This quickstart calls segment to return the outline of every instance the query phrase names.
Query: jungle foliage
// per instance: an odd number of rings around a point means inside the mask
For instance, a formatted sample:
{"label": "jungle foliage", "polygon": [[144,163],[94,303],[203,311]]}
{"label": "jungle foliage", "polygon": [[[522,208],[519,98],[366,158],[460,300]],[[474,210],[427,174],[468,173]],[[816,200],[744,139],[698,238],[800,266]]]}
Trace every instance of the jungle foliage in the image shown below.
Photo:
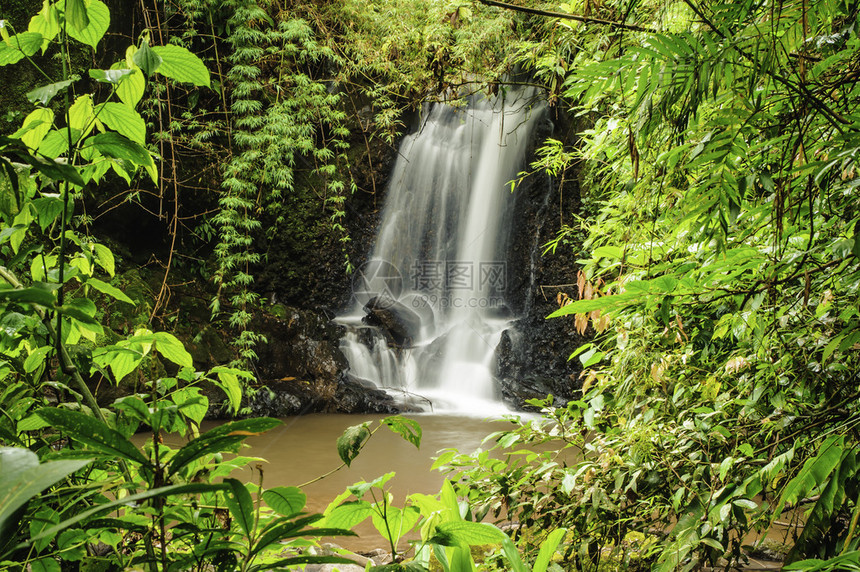
{"label": "jungle foliage", "polygon": [[[594,333],[594,340],[571,353],[583,366],[581,398],[559,409],[542,402],[547,418],[495,436],[495,448],[516,453],[504,461],[483,451],[471,456],[446,455],[441,462],[464,477],[461,491],[483,510],[521,520],[523,542],[532,542],[559,525],[570,530],[566,558],[584,570],[604,565],[672,570],[742,562],[755,539],[770,531],[791,548],[786,556],[792,570],[855,570],[860,568],[858,430],[860,417],[858,289],[860,285],[860,215],[857,198],[857,157],[860,150],[858,5],[854,2],[688,2],[570,2],[561,9],[648,30],[586,25],[560,18],[546,24],[554,31],[527,56],[537,76],[545,78],[558,102],[581,118],[581,139],[573,146],[550,140],[534,166],[558,173],[578,166],[587,207],[577,227],[564,229],[549,250],[577,258],[578,283],[551,318],[574,320],[578,331]],[[538,454],[524,444],[542,443],[551,452]]]}

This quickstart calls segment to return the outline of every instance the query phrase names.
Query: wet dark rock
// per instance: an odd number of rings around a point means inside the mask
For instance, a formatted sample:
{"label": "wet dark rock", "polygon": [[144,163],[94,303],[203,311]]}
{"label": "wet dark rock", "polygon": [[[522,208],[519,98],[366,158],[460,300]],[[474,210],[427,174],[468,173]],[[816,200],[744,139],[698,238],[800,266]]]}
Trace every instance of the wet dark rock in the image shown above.
{"label": "wet dark rock", "polygon": [[381,328],[387,339],[390,347],[410,347],[414,339],[418,336],[421,326],[421,317],[413,310],[401,302],[381,297],[374,297],[369,300],[362,309],[368,314],[361,320],[366,324]]}
{"label": "wet dark rock", "polygon": [[[568,318],[545,319],[558,308],[558,297],[566,295],[575,299],[577,267],[573,262],[575,255],[571,248],[562,246],[554,253],[543,253],[543,246],[554,239],[562,224],[573,224],[572,215],[579,211],[580,199],[575,173],[565,173],[566,181],[563,187],[558,179],[543,174],[528,178],[514,191],[515,203],[512,221],[512,237],[508,252],[508,279],[505,298],[514,314],[521,317],[503,335],[496,352],[497,362],[496,373],[503,398],[510,407],[525,408],[526,399],[543,399],[551,393],[560,404],[572,399],[580,385],[579,381],[580,363],[575,359],[568,362],[568,356],[586,340],[574,330],[573,320]],[[556,133],[564,131],[557,122]],[[539,140],[549,133],[538,133]]]}
{"label": "wet dark rock", "polygon": [[400,410],[391,397],[368,383],[363,384],[346,375],[347,362],[338,346],[344,331],[322,314],[308,310],[280,306],[276,309],[277,315],[260,316],[253,326],[255,331],[265,336],[268,341],[255,347],[259,358],[255,364],[260,384],[253,396],[243,399],[244,415],[282,417],[318,412],[337,413],[393,413]]}
{"label": "wet dark rock", "polygon": [[371,384],[363,383],[350,379],[345,376],[339,385],[336,394],[337,412],[348,413],[372,413],[391,414],[401,412],[402,408],[396,403],[392,397],[385,392],[376,388]]}

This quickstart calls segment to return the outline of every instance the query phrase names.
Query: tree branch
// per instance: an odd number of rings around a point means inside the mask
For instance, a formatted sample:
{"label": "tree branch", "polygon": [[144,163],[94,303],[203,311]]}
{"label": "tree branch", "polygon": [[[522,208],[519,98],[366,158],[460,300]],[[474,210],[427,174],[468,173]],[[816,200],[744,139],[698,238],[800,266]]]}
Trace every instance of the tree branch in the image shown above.
{"label": "tree branch", "polygon": [[482,4],[511,10],[529,14],[555,18],[572,20],[584,23],[604,25],[638,32],[659,33],[656,29],[602,19],[571,14],[547,11],[510,4],[496,0],[477,0]]}

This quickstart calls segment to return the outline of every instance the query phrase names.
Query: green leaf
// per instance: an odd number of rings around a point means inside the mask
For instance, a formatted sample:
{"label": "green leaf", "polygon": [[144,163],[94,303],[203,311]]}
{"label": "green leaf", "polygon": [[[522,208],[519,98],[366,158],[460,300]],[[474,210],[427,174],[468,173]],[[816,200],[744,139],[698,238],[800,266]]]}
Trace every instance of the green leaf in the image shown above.
{"label": "green leaf", "polygon": [[95,278],[89,278],[86,283],[95,289],[120,301],[133,305],[135,305],[135,302],[119,289],[107,283]]}
{"label": "green leaf", "polygon": [[37,536],[31,538],[29,542],[22,543],[14,548],[18,549],[25,548],[31,543],[44,538],[56,536],[59,532],[88,519],[100,513],[113,511],[120,507],[132,506],[139,501],[179,494],[211,493],[217,491],[230,489],[226,484],[218,483],[211,484],[192,484],[174,485],[157,488],[124,497],[120,499],[96,506],[88,510],[79,513],[53,527],[47,529]]}
{"label": "green leaf", "polygon": [[[100,0],[87,0],[85,13],[87,24],[81,28],[75,26],[73,21],[69,20],[73,25],[67,29],[69,36],[95,49],[98,43],[103,37],[110,25],[110,12],[107,6]],[[71,0],[67,5],[67,12],[71,5]]]}
{"label": "green leaf", "polygon": [[112,277],[115,275],[115,261],[113,253],[107,246],[97,243],[92,245],[92,247],[96,263],[100,266]]}
{"label": "green leaf", "polygon": [[182,413],[199,425],[203,420],[208,410],[209,404],[209,399],[200,393],[200,388],[187,386],[173,392],[172,398]]}
{"label": "green leaf", "polygon": [[365,520],[373,514],[373,509],[371,504],[366,501],[360,500],[348,502],[341,504],[329,512],[325,519],[325,525],[331,527],[349,529],[354,527]]}
{"label": "green leaf", "polygon": [[[69,146],[69,134],[67,129],[50,131],[47,136],[42,140],[38,147],[38,153],[48,159],[55,160],[61,155],[67,153]],[[79,134],[73,130],[72,135],[72,141],[76,140]]]}
{"label": "green leaf", "polygon": [[163,357],[176,364],[183,367],[193,367],[193,359],[191,355],[185,348],[182,342],[173,335],[166,332],[156,332],[154,336],[156,344],[156,348]]}
{"label": "green leaf", "polygon": [[0,66],[10,65],[16,63],[25,57],[29,57],[36,53],[41,46],[43,38],[41,34],[36,32],[25,32],[10,37],[8,41],[0,41]]}
{"label": "green leaf", "polygon": [[223,481],[230,487],[231,494],[227,495],[225,499],[228,507],[233,518],[246,535],[250,535],[252,530],[254,530],[254,504],[250,493],[244,483],[232,478],[228,478]]}
{"label": "green leaf", "polygon": [[59,92],[64,90],[81,78],[74,76],[70,79],[53,83],[35,89],[27,93],[26,95],[29,101],[33,103],[39,102],[43,105],[47,105]]}
{"label": "green leaf", "polygon": [[53,307],[56,302],[56,298],[52,290],[39,287],[30,287],[21,289],[0,288],[0,302],[5,301],[13,301],[19,303],[37,304],[46,307]]}
{"label": "green leaf", "polygon": [[57,308],[58,311],[75,319],[86,324],[98,325],[99,323],[95,319],[95,315],[97,310],[94,302],[86,298],[76,298],[71,300],[67,303]]}
{"label": "green leaf", "polygon": [[28,25],[28,31],[41,34],[42,38],[42,54],[46,50],[50,40],[54,39],[60,31],[60,28],[56,6],[45,2],[39,13],[32,17]]}
{"label": "green leaf", "polygon": [[492,525],[487,523],[466,521],[462,521],[445,522],[438,525],[436,529],[449,536],[458,544],[475,545],[502,544],[507,537],[504,532]]}
{"label": "green leaf", "polygon": [[134,74],[135,70],[129,69],[111,69],[107,70],[97,69],[90,69],[89,72],[90,77],[101,83],[118,84]]}
{"label": "green leaf", "polygon": [[172,459],[168,467],[168,474],[173,475],[190,463],[206,455],[228,450],[248,437],[259,435],[281,424],[280,420],[269,418],[255,418],[226,423],[204,433],[181,448]]}
{"label": "green leaf", "polygon": [[[143,72],[135,66],[131,71],[131,74],[122,79],[116,88],[116,92],[122,102],[127,105],[133,108],[142,98],[145,91],[146,81]],[[120,68],[125,65],[125,62],[115,64],[115,67]]]}
{"label": "green leaf", "polygon": [[152,50],[146,40],[142,40],[140,47],[135,51],[132,57],[133,63],[137,65],[146,75],[150,76],[159,68],[162,63],[162,58]]}
{"label": "green leaf", "polygon": [[413,444],[416,448],[420,448],[422,436],[422,429],[420,425],[417,421],[397,415],[385,418],[381,422],[393,432],[399,435],[407,441]]}
{"label": "green leaf", "polygon": [[531,572],[522,560],[518,550],[510,538],[506,538],[502,543],[504,553],[508,561],[511,572]]}
{"label": "green leaf", "polygon": [[388,506],[386,509],[386,515],[384,519],[378,511],[374,511],[371,516],[374,526],[380,534],[391,542],[396,546],[402,536],[406,534],[414,528],[420,518],[420,513],[417,507],[412,506],[408,506],[402,509],[394,506]]}
{"label": "green leaf", "polygon": [[37,455],[25,448],[0,448],[0,538],[8,538],[12,531],[14,516],[30,499],[68,475],[89,464],[91,460],[76,460],[54,461],[39,464]]}
{"label": "green leaf", "polygon": [[212,381],[221,388],[227,396],[234,414],[238,412],[241,405],[242,391],[242,386],[238,376],[244,372],[231,368],[219,366],[212,369],[210,373],[216,373],[217,380]]}
{"label": "green leaf", "polygon": [[253,565],[248,572],[255,572],[265,570],[283,570],[298,569],[295,567],[305,564],[355,564],[355,561],[344,557],[336,556],[296,556],[270,562]]}
{"label": "green leaf", "polygon": [[83,31],[89,24],[89,19],[84,0],[66,0],[65,5],[65,17],[70,26],[69,32],[72,28],[78,31]]}
{"label": "green leaf", "polygon": [[59,163],[56,161],[33,156],[28,153],[17,154],[22,160],[30,165],[43,175],[55,181],[67,181],[80,187],[85,186],[85,182],[75,167],[64,163]]}
{"label": "green leaf", "polygon": [[177,81],[191,83],[197,86],[210,87],[210,77],[208,69],[200,58],[185,48],[173,44],[152,47],[152,51],[161,59],[161,64],[157,69],[159,73]]}
{"label": "green leaf", "polygon": [[626,306],[637,301],[641,294],[638,292],[625,292],[621,294],[611,295],[588,300],[581,300],[575,301],[562,307],[550,314],[547,318],[554,318],[579,313],[587,313],[596,310],[611,310]]}
{"label": "green leaf", "polygon": [[299,513],[304,507],[306,503],[306,495],[297,487],[277,487],[263,492],[263,500],[274,510],[281,515],[289,517]]}
{"label": "green leaf", "polygon": [[42,408],[36,413],[54,427],[66,433],[72,438],[89,446],[94,450],[116,456],[141,465],[147,466],[149,462],[136,446],[128,440],[120,433],[112,429],[99,420],[80,412],[59,408]]}
{"label": "green leaf", "polygon": [[133,109],[125,104],[113,102],[108,102],[96,106],[95,111],[97,118],[110,128],[133,141],[143,145],[146,137],[146,126],[142,117]]}
{"label": "green leaf", "polygon": [[111,157],[139,165],[149,165],[152,161],[152,156],[143,146],[117,133],[109,131],[91,137],[87,140],[87,144],[91,144],[103,155],[107,157]]}
{"label": "green leaf", "polygon": [[600,352],[596,347],[592,347],[592,348],[579,356],[579,360],[581,361],[583,368],[587,368],[600,362],[606,353]]}
{"label": "green leaf", "polygon": [[45,108],[39,108],[30,113],[24,120],[22,124],[22,128],[33,126],[20,136],[20,140],[31,149],[35,150],[47,134],[51,130],[54,118],[54,114],[52,110]]}
{"label": "green leaf", "polygon": [[34,572],[61,572],[60,563],[53,557],[49,556],[33,560],[30,564],[30,569]]}
{"label": "green leaf", "polygon": [[95,124],[94,120],[94,109],[92,95],[86,94],[76,98],[74,102],[68,110],[69,118],[69,126],[77,130],[81,133],[81,137],[88,135],[92,130]]}
{"label": "green leaf", "polygon": [[27,357],[23,365],[25,372],[30,373],[34,371],[40,366],[44,364],[46,359],[47,354],[53,350],[53,347],[49,346],[43,346],[32,351]]}
{"label": "green leaf", "polygon": [[364,444],[371,435],[368,429],[368,422],[347,428],[341,436],[337,440],[337,450],[340,457],[347,466],[350,466],[351,462],[356,458]]}
{"label": "green leaf", "polygon": [[552,531],[549,535],[541,544],[539,552],[532,570],[532,572],[545,572],[554,553],[558,545],[564,537],[567,531],[564,527]]}
{"label": "green leaf", "polygon": [[824,483],[829,475],[838,467],[843,451],[844,437],[837,435],[828,438],[821,446],[816,456],[806,461],[800,471],[785,487],[774,514],[780,514],[785,504],[794,504],[813,490]]}

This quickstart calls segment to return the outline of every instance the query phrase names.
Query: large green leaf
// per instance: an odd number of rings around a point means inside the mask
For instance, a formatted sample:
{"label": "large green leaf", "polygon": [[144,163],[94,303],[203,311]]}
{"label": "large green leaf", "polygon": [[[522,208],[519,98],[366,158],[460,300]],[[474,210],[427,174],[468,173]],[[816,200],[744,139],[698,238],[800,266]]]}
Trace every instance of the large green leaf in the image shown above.
{"label": "large green leaf", "polygon": [[32,17],[28,25],[28,31],[41,34],[42,38],[42,53],[44,54],[49,44],[50,40],[54,39],[60,31],[60,27],[58,13],[56,6],[48,3],[43,3],[43,6],[39,13]]}
{"label": "large green leaf", "polygon": [[107,83],[117,85],[133,74],[135,70],[122,68],[112,69],[114,68],[108,70],[98,69],[90,69],[89,72],[90,77],[101,83]]}
{"label": "large green leaf", "polygon": [[47,134],[51,130],[54,118],[54,114],[52,110],[45,108],[40,108],[33,111],[26,117],[22,123],[22,130],[19,130],[13,137],[20,133],[20,140],[31,149],[36,149]]}
{"label": "large green leaf", "polygon": [[[98,43],[102,38],[108,29],[110,24],[110,12],[107,6],[100,0],[89,0],[86,4],[86,25],[81,28],[74,25],[67,28],[69,36],[95,49]],[[71,0],[70,1],[69,8],[71,8]]]}
{"label": "large green leaf", "polygon": [[118,133],[112,132],[104,132],[96,135],[85,141],[85,146],[91,145],[96,149],[104,156],[119,159],[137,165],[147,165],[152,163],[152,158],[148,151],[141,145]]}
{"label": "large green leaf", "polygon": [[532,570],[534,572],[545,572],[554,553],[558,545],[564,537],[567,531],[564,527],[559,529],[553,530],[541,544],[538,556]]}
{"label": "large green leaf", "polygon": [[251,552],[252,555],[256,554],[273,544],[282,540],[301,537],[318,538],[324,536],[355,536],[354,532],[347,530],[335,528],[308,528],[307,526],[320,519],[320,515],[312,515],[296,520],[279,519],[264,529]]}
{"label": "large green leaf", "polygon": [[223,481],[230,487],[230,494],[226,496],[226,503],[234,520],[246,535],[250,535],[254,528],[254,504],[250,493],[244,483],[232,478],[228,478]]}
{"label": "large green leaf", "polygon": [[16,154],[22,161],[30,165],[38,171],[42,175],[56,181],[67,181],[78,186],[82,187],[86,184],[78,171],[74,166],[52,160],[34,156],[28,153],[22,153]]}
{"label": "large green leaf", "polygon": [[142,117],[132,108],[122,103],[108,102],[96,106],[95,111],[97,118],[110,128],[133,141],[142,145],[145,144],[146,130],[146,126]]}
{"label": "large green leaf", "polygon": [[156,343],[156,348],[163,357],[180,366],[187,367],[193,367],[193,359],[191,355],[185,348],[182,342],[170,333],[164,332],[156,332],[154,336]]}
{"label": "large green leaf", "polygon": [[53,461],[39,464],[37,455],[28,449],[18,448],[0,448],[0,538],[8,538],[15,523],[11,521],[14,514],[27,503],[30,499],[68,475],[87,465],[92,460],[73,460]]}
{"label": "large green leaf", "polygon": [[775,510],[775,514],[780,514],[786,504],[793,504],[797,502],[816,488],[824,484],[829,476],[838,466],[843,454],[844,436],[835,435],[830,437],[823,442],[816,456],[806,461],[800,471],[785,487]]}
{"label": "large green leaf", "polygon": [[46,529],[38,535],[25,542],[18,545],[17,549],[26,548],[30,544],[44,538],[51,537],[66,529],[101,513],[113,511],[120,507],[133,506],[140,501],[179,494],[187,494],[208,493],[230,489],[227,484],[220,483],[203,483],[199,484],[187,484],[166,486],[123,497],[121,499],[98,505],[88,510],[82,512],[50,528]]}
{"label": "large green leaf", "polygon": [[92,449],[128,460],[141,465],[148,465],[149,461],[134,444],[117,431],[112,429],[101,421],[83,413],[60,408],[43,408],[36,413],[54,427],[62,431],[72,438],[91,447]]}
{"label": "large green leaf", "polygon": [[277,487],[264,491],[263,496],[264,501],[273,509],[280,514],[287,517],[292,516],[300,512],[304,507],[306,503],[306,495],[299,487]]}
{"label": "large green leaf", "polygon": [[325,525],[331,527],[337,528],[350,529],[354,527],[365,520],[373,514],[373,509],[371,504],[366,501],[358,500],[344,503],[329,511],[325,519]]}
{"label": "large green leaf", "polygon": [[396,546],[401,538],[415,527],[419,520],[421,515],[417,507],[411,506],[404,507],[403,509],[393,506],[388,506],[386,509],[385,519],[378,511],[374,511],[371,516],[374,526],[383,537],[388,539]]}
{"label": "large green leaf", "polygon": [[154,53],[161,58],[161,64],[157,69],[158,73],[177,81],[191,83],[197,86],[210,87],[210,77],[208,69],[200,58],[185,48],[171,44],[151,48]]}
{"label": "large green leaf", "polygon": [[27,97],[30,102],[35,103],[39,102],[43,105],[47,105],[57,94],[67,88],[79,79],[79,76],[74,76],[67,80],[52,83],[32,90],[26,94]]}
{"label": "large green leaf", "polygon": [[228,450],[238,443],[250,436],[259,435],[282,423],[278,420],[270,418],[254,418],[226,423],[208,431],[183,446],[172,459],[168,467],[168,474],[172,475],[181,470],[190,463],[206,455]]}
{"label": "large green leaf", "polygon": [[53,307],[56,302],[56,298],[52,290],[38,287],[30,287],[21,289],[4,288],[0,288],[0,302],[5,301],[12,301],[20,303],[25,303],[36,304],[47,307]]}
{"label": "large green leaf", "polygon": [[77,31],[83,31],[89,24],[89,18],[86,7],[85,0],[66,0],[64,6],[64,12],[65,18],[69,25],[67,28],[73,29]]}
{"label": "large green leaf", "polygon": [[133,53],[132,58],[133,63],[139,67],[146,75],[151,76],[159,68],[162,63],[162,58],[151,49],[147,41],[143,40],[139,48]]}
{"label": "large green leaf", "polygon": [[445,522],[437,525],[437,531],[447,536],[453,540],[455,544],[477,545],[498,544],[502,544],[507,537],[501,530],[490,524],[478,522],[462,521]]}
{"label": "large green leaf", "polygon": [[16,63],[25,57],[29,57],[36,53],[42,44],[42,35],[36,32],[26,32],[10,37],[8,41],[0,41],[0,66],[3,66]]}
{"label": "large green leaf", "polygon": [[[116,92],[122,102],[131,107],[135,107],[142,97],[145,91],[146,81],[143,73],[139,68],[135,66],[129,75],[124,77],[117,86]],[[120,62],[112,66],[111,70],[118,69],[122,69],[127,66],[126,62]]]}
{"label": "large green leaf", "polygon": [[135,306],[135,302],[125,294],[122,290],[96,278],[89,278],[86,283],[95,289],[118,300],[125,302]]}
{"label": "large green leaf", "polygon": [[355,564],[355,560],[337,556],[295,556],[271,562],[258,564],[249,568],[249,572],[256,572],[266,570],[287,570],[298,569],[295,567],[306,564]]}

